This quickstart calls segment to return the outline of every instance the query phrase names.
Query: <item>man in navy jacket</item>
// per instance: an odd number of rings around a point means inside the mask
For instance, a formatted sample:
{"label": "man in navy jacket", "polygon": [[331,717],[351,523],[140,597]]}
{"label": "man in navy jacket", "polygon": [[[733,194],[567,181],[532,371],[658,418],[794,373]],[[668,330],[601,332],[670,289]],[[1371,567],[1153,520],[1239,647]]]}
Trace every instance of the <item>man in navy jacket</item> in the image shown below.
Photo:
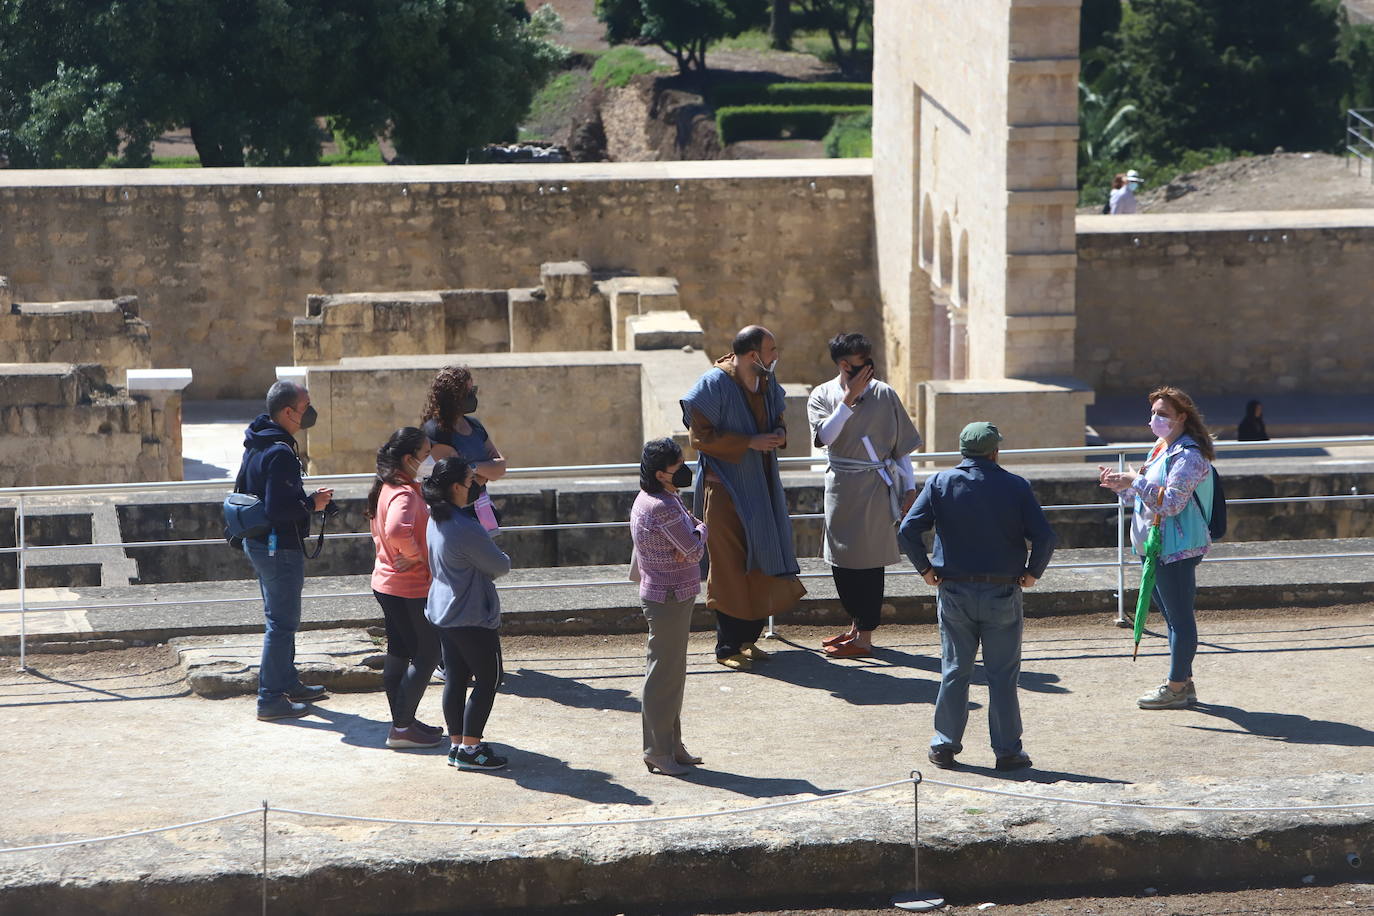
{"label": "man in navy jacket", "polygon": [[304,578],[304,540],[308,536],[312,511],[323,511],[334,491],[323,487],[308,497],[304,490],[295,434],[313,425],[317,415],[306,388],[284,379],[272,385],[266,396],[266,412],[258,416],[245,430],[244,453],[235,490],[256,495],[263,501],[272,529],[260,537],[244,539],[243,547],[260,580],[266,624],[260,667],[257,712],[260,721],[304,716],[309,710],[307,703],[328,697],[325,687],[302,685],[295,664],[295,635],[299,626]]}
{"label": "man in navy jacket", "polygon": [[[1001,434],[993,424],[981,421],[968,424],[960,434],[961,464],[932,475],[903,520],[898,535],[899,544],[927,584],[939,587],[938,610],[942,648],[942,678],[935,709],[935,732],[927,755],[933,764],[946,769],[954,767],[967,721],[969,683],[980,642],[989,693],[989,733],[999,772],[1032,766],[1024,751],[1017,685],[1020,671],[1023,622],[1022,589],[1032,587],[1045,571],[1057,541],[1027,481],[1001,468],[997,461]],[[921,535],[933,527],[936,531],[933,556],[928,557]]]}

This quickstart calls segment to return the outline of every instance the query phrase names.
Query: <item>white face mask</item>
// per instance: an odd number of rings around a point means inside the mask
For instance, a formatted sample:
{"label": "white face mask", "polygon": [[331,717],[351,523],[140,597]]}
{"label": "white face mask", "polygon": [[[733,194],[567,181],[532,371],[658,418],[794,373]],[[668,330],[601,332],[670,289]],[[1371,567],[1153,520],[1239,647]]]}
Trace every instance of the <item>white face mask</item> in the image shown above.
{"label": "white face mask", "polygon": [[418,465],[415,477],[418,480],[423,480],[429,478],[432,474],[436,463],[432,456],[428,456]]}
{"label": "white face mask", "polygon": [[1149,427],[1154,434],[1158,437],[1163,438],[1167,437],[1173,428],[1175,421],[1157,414],[1152,414],[1149,423]]}

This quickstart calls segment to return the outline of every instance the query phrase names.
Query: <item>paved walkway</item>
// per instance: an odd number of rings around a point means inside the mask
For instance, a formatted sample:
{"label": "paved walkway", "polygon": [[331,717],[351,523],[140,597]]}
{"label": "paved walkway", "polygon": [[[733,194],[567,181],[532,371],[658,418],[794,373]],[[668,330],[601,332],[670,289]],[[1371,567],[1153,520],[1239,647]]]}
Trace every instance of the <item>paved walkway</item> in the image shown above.
{"label": "paved walkway", "polygon": [[[937,637],[933,626],[884,626],[875,658],[832,663],[814,650],[829,629],[792,628],[754,675],[730,672],[712,663],[709,634],[693,635],[684,719],[686,743],[708,761],[690,779],[647,775],[637,758],[641,636],[514,637],[506,639],[506,680],[487,737],[510,754],[511,768],[499,774],[459,772],[446,766],[442,751],[385,751],[385,699],[379,692],[338,694],[304,719],[278,725],[255,722],[251,697],[214,701],[189,696],[173,661],[155,649],[91,656],[36,656],[34,672],[0,674],[0,726],[8,737],[0,756],[8,800],[0,846],[47,842],[175,823],[270,804],[316,811],[412,819],[553,823],[731,810],[903,779],[913,767],[944,781],[1084,799],[1188,805],[1274,805],[1373,802],[1374,610],[1362,607],[1260,614],[1204,613],[1197,679],[1201,705],[1189,711],[1140,712],[1132,701],[1164,675],[1164,641],[1153,632],[1132,664],[1129,633],[1093,622],[1030,621],[1026,638],[1022,699],[1033,772],[998,775],[987,747],[984,687],[975,686],[962,772],[936,772],[923,758],[938,680]],[[445,893],[478,910],[578,902],[745,900],[791,892],[813,897],[909,886],[910,787],[757,814],[631,827],[508,830],[384,825],[272,814],[268,836],[274,900],[286,912],[331,893],[331,912],[421,911],[442,906]],[[1356,814],[1219,816],[1079,808],[926,786],[920,802],[927,874],[947,888],[1077,880],[1147,879],[1153,869],[1215,877],[1251,868],[1335,869],[1370,825]],[[103,845],[0,856],[0,901],[88,903],[96,875],[113,888],[137,888],[144,912],[211,912],[254,904],[262,846],[260,816]],[[203,880],[178,892],[150,889],[149,877]],[[421,705],[424,718],[439,722],[437,685]],[[256,637],[229,641],[251,654]]]}

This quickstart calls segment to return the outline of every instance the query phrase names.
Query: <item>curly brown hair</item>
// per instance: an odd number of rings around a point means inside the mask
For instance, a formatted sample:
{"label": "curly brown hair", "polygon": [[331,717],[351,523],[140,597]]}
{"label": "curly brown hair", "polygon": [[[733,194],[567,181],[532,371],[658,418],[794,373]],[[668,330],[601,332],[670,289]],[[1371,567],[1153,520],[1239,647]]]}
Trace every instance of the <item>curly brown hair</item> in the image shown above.
{"label": "curly brown hair", "polygon": [[452,431],[459,416],[458,408],[473,388],[473,380],[470,372],[466,367],[450,366],[442,369],[436,376],[429,389],[423,421],[436,420],[441,429]]}
{"label": "curly brown hair", "polygon": [[1157,400],[1162,399],[1169,403],[1177,413],[1184,418],[1183,431],[1196,441],[1203,455],[1209,462],[1215,460],[1215,450],[1212,436],[1205,426],[1203,416],[1190,396],[1181,389],[1171,386],[1161,386],[1150,392],[1148,399],[1150,406]]}

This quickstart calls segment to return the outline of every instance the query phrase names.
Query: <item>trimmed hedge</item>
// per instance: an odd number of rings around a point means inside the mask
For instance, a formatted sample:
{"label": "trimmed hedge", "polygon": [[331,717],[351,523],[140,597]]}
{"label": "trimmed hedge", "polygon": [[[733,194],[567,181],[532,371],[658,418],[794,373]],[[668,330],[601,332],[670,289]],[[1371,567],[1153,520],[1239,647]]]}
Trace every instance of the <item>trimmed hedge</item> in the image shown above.
{"label": "trimmed hedge", "polygon": [[827,156],[831,158],[872,158],[872,114],[871,109],[864,114],[837,117],[824,139],[824,148]]}
{"label": "trimmed hedge", "polygon": [[716,118],[719,137],[722,145],[747,140],[805,139],[820,140],[827,134],[836,118],[849,115],[857,115],[871,112],[871,105],[749,105],[719,108]]}
{"label": "trimmed hedge", "polygon": [[734,81],[722,83],[710,88],[707,93],[710,103],[716,108],[755,105],[872,105],[872,83],[815,83],[799,82],[765,83],[754,81]]}

